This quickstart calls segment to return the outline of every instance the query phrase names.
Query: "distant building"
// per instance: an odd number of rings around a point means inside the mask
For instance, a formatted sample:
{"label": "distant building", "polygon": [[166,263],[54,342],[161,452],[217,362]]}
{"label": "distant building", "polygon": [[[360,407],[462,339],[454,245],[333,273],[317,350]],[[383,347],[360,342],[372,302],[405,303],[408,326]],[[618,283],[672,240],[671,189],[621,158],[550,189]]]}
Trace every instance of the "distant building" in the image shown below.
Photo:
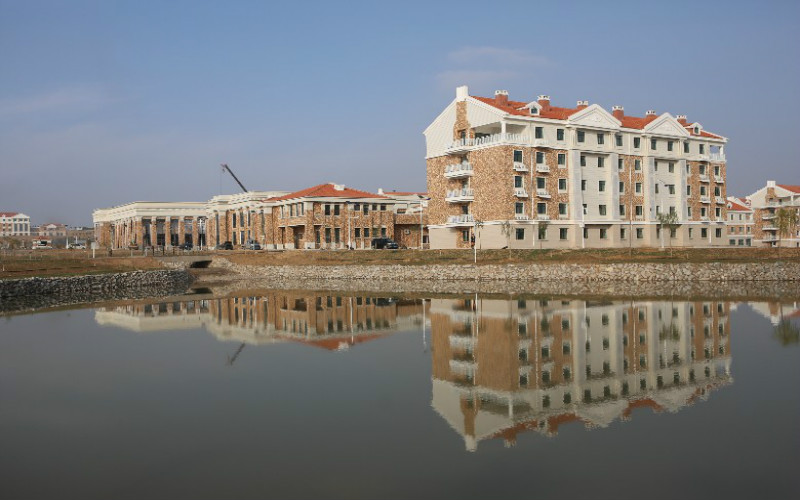
{"label": "distant building", "polygon": [[794,210],[800,217],[800,186],[796,185],[778,184],[771,179],[764,187],[747,197],[754,214],[753,243],[772,247],[777,246],[780,240],[780,246],[789,247],[800,247],[800,226],[793,228],[791,234],[779,237],[775,221],[778,210],[783,209]]}
{"label": "distant building", "polygon": [[42,224],[37,227],[37,235],[41,238],[65,238],[67,235],[67,227],[65,224],[55,223],[45,223],[47,224]]}
{"label": "distant building", "polygon": [[727,233],[730,246],[752,246],[754,220],[753,219],[753,210],[749,206],[749,201],[737,197],[729,196],[727,199]]}
{"label": "distant building", "polygon": [[15,212],[0,212],[0,237],[29,236],[31,228],[30,223],[30,217],[23,213]]}

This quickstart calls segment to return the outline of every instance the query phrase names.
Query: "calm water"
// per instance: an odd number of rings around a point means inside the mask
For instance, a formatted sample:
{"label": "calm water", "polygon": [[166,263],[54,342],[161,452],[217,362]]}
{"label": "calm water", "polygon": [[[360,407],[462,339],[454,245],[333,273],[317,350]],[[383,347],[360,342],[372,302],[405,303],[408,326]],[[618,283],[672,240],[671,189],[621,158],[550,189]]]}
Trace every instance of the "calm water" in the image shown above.
{"label": "calm water", "polygon": [[164,303],[139,302],[98,309],[82,309],[0,318],[0,497],[5,498],[496,498],[502,495],[535,498],[796,498],[800,490],[800,389],[800,351],[795,336],[800,322],[790,319],[776,328],[780,315],[797,317],[797,304],[709,302],[654,302],[515,299],[468,296],[424,300],[347,293],[336,295],[308,291]]}

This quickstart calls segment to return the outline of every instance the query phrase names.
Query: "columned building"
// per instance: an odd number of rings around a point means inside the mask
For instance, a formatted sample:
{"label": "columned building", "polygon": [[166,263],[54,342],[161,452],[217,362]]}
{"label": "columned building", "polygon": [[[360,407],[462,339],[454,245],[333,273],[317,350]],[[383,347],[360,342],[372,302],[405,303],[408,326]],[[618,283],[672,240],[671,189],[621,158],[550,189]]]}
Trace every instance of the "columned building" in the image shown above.
{"label": "columned building", "polygon": [[[573,108],[553,107],[549,96],[543,95],[532,101],[511,101],[506,91],[496,91],[492,98],[469,95],[467,86],[456,88],[456,97],[425,131],[431,248],[465,248],[474,243],[483,248],[558,248],[656,246],[668,243],[684,246],[726,246],[725,138],[682,116],[650,111],[643,117],[626,116],[622,106],[615,106],[611,112],[582,100]],[[677,228],[662,236],[658,215],[672,212],[677,215]]]}
{"label": "columned building", "polygon": [[206,216],[205,203],[195,202],[134,202],[112,208],[95,210],[93,214],[95,233],[95,240],[100,246],[113,249],[140,248],[154,246],[169,248],[185,244],[202,247],[207,246],[206,229]]}
{"label": "columned building", "polygon": [[31,231],[30,222],[30,217],[23,213],[15,212],[0,212],[0,237],[29,236]]}

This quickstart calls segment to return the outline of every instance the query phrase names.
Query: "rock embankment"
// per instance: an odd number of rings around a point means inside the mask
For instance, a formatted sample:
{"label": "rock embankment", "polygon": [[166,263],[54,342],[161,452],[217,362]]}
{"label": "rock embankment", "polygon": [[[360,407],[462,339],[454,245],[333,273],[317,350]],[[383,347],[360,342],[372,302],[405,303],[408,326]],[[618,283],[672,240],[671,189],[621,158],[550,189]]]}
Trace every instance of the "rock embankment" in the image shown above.
{"label": "rock embankment", "polygon": [[248,278],[261,278],[273,281],[296,280],[330,281],[351,280],[367,282],[384,281],[485,281],[526,282],[545,281],[568,282],[688,282],[692,281],[715,282],[800,281],[800,262],[705,263],[664,263],[540,264],[475,265],[424,265],[404,266],[400,265],[288,266],[256,266],[235,264],[223,258],[216,258],[211,266],[224,268],[233,273]]}
{"label": "rock embankment", "polygon": [[50,307],[99,301],[179,294],[185,292],[192,282],[190,274],[184,270],[154,270],[109,274],[62,277],[32,278],[5,280],[0,280],[0,312]]}

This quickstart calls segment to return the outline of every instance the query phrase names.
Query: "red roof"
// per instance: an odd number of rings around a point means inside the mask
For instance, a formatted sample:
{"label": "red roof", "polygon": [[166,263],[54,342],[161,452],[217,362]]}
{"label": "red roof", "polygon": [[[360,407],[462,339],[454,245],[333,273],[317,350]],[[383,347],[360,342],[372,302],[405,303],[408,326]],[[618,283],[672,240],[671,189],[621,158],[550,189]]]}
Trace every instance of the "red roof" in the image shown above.
{"label": "red roof", "polygon": [[730,206],[729,210],[736,211],[753,211],[748,207],[737,202],[732,200],[727,200],[730,205]]}
{"label": "red roof", "polygon": [[333,183],[322,184],[282,196],[271,198],[267,201],[278,201],[301,198],[327,197],[344,198],[386,198],[386,196],[353,189],[345,187],[342,189],[337,189]]}
{"label": "red roof", "polygon": [[[507,113],[519,116],[535,116],[552,119],[565,120],[570,116],[580,111],[585,108],[566,108],[550,106],[549,108],[541,110],[538,115],[531,115],[528,109],[519,109],[527,106],[528,102],[513,101],[509,100],[506,105],[501,105],[493,98],[475,96],[471,96],[473,98]],[[620,119],[623,128],[642,129],[649,123],[657,118],[657,115],[650,115],[643,118],[631,116],[624,116]],[[703,137],[721,139],[723,137],[701,130],[699,135]],[[693,125],[684,125],[687,129],[691,129]]]}
{"label": "red roof", "polygon": [[800,186],[796,185],[776,185],[779,187],[796,193],[800,193]]}
{"label": "red roof", "polygon": [[0,217],[13,217],[19,214],[18,212],[0,212]]}

